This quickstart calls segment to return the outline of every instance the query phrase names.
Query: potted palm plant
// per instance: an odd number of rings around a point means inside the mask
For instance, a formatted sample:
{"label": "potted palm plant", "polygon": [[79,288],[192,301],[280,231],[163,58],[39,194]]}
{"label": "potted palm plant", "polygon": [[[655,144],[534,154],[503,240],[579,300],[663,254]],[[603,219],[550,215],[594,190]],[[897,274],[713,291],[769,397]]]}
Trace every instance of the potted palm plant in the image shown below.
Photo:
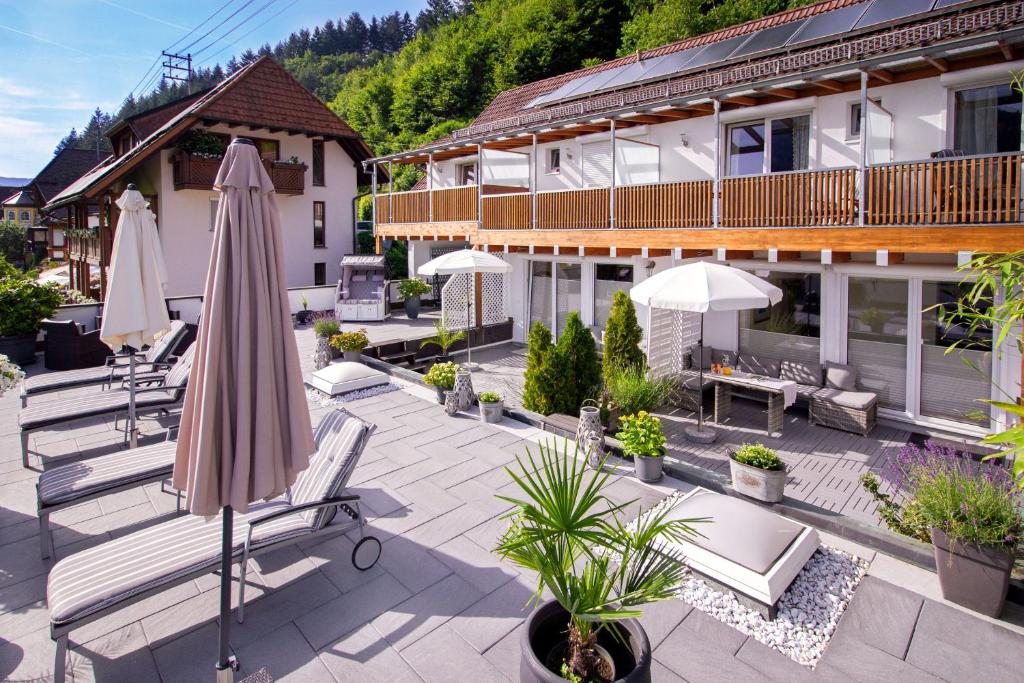
{"label": "potted palm plant", "polygon": [[311,314],[308,307],[309,303],[308,299],[304,294],[299,298],[303,307],[301,311],[297,312],[295,317],[298,324],[303,325],[308,324]]}
{"label": "potted palm plant", "polygon": [[746,443],[730,455],[730,467],[733,488],[739,493],[764,502],[773,503],[780,502],[783,498],[787,475],[786,465],[773,450],[759,443]]}
{"label": "potted palm plant", "polygon": [[[539,446],[539,461],[529,451],[507,470],[525,497],[498,496],[515,507],[506,516],[512,523],[495,550],[504,559],[537,574],[537,589],[531,601],[537,606],[526,620],[521,641],[520,682],[551,683],[569,681],[651,681],[651,648],[646,634],[638,620],[641,605],[673,598],[686,571],[681,555],[663,540],[678,541],[693,534],[690,520],[672,519],[672,504],[641,514],[634,525],[626,526],[619,514],[634,502],[617,504],[601,493],[611,473],[587,469],[583,459],[568,451],[568,442],[552,441]],[[546,589],[555,599],[541,601]]]}
{"label": "potted palm plant", "polygon": [[628,415],[620,418],[620,429],[616,436],[622,442],[625,455],[633,457],[636,477],[645,482],[654,482],[662,479],[662,463],[665,452],[666,437],[662,429],[660,419],[643,410],[633,415]]}
{"label": "potted palm plant", "polygon": [[337,334],[331,337],[331,346],[343,353],[344,361],[361,362],[361,351],[369,345],[368,337],[365,329]]}
{"label": "potted palm plant", "polygon": [[437,357],[437,362],[440,363],[448,362],[452,359],[448,352],[451,346],[467,337],[465,330],[452,330],[447,327],[446,322],[446,318],[443,314],[441,318],[434,323],[435,331],[435,336],[422,340],[420,349],[431,345],[437,346],[441,349],[441,353]]}
{"label": "potted palm plant", "polygon": [[456,363],[450,362],[435,363],[428,371],[424,377],[424,383],[434,387],[437,394],[438,403],[443,405],[445,402],[445,392],[450,391],[454,388],[457,369]]}
{"label": "potted palm plant", "polygon": [[420,299],[421,295],[429,293],[432,289],[430,285],[424,280],[417,278],[411,278],[400,281],[398,285],[398,291],[399,295],[404,301],[404,306],[406,314],[409,319],[417,319],[420,311],[421,300]]}
{"label": "potted palm plant", "polygon": [[478,394],[478,399],[481,421],[487,423],[496,423],[501,421],[503,414],[503,402],[501,397],[497,392],[491,391],[485,391]]}

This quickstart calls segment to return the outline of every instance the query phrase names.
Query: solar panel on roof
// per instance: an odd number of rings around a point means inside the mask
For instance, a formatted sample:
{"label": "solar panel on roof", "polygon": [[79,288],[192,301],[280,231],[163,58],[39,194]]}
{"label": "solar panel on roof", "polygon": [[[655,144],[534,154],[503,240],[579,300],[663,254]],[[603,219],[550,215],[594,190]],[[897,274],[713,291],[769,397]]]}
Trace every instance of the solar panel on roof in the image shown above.
{"label": "solar panel on roof", "polygon": [[794,33],[802,27],[805,21],[800,20],[761,30],[753,34],[748,41],[744,43],[730,54],[730,58],[744,56],[767,50],[775,49],[784,45],[792,37]]}
{"label": "solar panel on roof", "polygon": [[748,34],[709,44],[686,65],[687,69],[708,65],[722,60],[726,58],[734,51],[743,44],[747,42],[752,36]]}
{"label": "solar panel on roof", "polygon": [[616,74],[606,82],[602,84],[602,88],[607,89],[613,89],[622,86],[631,84],[643,78],[646,72],[653,68],[656,64],[666,58],[665,56],[637,62],[630,64],[627,68]]}
{"label": "solar panel on roof", "polygon": [[902,18],[931,10],[935,0],[876,0],[867,9],[854,28],[858,29]]}
{"label": "solar panel on roof", "polygon": [[690,48],[661,57],[642,74],[641,78],[645,80],[679,72],[686,67],[693,58],[695,56],[705,48],[702,46]]}
{"label": "solar panel on roof", "polygon": [[791,37],[787,44],[789,45],[822,38],[833,35],[847,32],[853,28],[864,12],[867,7],[867,3],[860,3],[812,16],[805,22],[800,30]]}

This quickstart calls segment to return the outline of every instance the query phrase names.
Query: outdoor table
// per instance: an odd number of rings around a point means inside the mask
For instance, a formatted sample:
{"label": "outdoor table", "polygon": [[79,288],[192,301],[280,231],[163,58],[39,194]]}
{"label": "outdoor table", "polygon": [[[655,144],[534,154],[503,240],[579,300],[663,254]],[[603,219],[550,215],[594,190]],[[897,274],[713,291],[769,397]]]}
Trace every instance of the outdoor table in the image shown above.
{"label": "outdoor table", "polygon": [[796,395],[796,384],[791,381],[757,375],[734,370],[729,376],[718,372],[707,375],[715,384],[714,405],[714,421],[720,424],[728,417],[731,409],[732,390],[734,386],[764,393],[768,401],[768,421],[767,434],[782,433],[784,410],[795,402]]}

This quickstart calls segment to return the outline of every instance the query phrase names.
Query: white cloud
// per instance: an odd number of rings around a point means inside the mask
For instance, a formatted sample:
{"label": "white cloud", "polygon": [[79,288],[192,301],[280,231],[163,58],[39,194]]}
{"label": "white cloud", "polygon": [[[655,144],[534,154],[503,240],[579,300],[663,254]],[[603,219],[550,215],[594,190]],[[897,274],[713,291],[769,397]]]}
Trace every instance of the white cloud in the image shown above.
{"label": "white cloud", "polygon": [[57,143],[69,130],[63,126],[47,124],[34,120],[0,113],[0,139],[17,142],[0,147],[0,175],[11,176],[34,177],[49,160]]}

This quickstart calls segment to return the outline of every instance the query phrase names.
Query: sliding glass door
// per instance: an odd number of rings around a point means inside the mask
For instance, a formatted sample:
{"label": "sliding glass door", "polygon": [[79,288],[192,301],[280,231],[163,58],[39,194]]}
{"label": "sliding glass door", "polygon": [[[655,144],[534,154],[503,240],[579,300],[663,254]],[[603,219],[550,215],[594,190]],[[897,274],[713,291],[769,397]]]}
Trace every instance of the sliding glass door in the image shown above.
{"label": "sliding glass door", "polygon": [[820,312],[821,290],[821,276],[816,273],[771,272],[765,279],[782,289],[783,297],[780,303],[764,309],[741,311],[739,317],[739,353],[772,358],[818,363],[820,359],[821,316]]}
{"label": "sliding glass door", "polygon": [[552,263],[544,261],[531,261],[530,298],[530,327],[538,320],[550,329],[552,318],[553,289],[554,285],[552,277]]}
{"label": "sliding glass door", "polygon": [[569,312],[580,311],[582,302],[582,266],[578,263],[562,263],[543,261],[530,261],[530,326],[538,320],[551,329],[555,339],[563,331]]}
{"label": "sliding glass door", "polygon": [[907,281],[854,277],[850,277],[848,291],[847,359],[849,364],[857,367],[857,383],[866,390],[878,394],[879,406],[902,412],[907,411],[906,393],[907,381],[907,349],[909,290]]}

